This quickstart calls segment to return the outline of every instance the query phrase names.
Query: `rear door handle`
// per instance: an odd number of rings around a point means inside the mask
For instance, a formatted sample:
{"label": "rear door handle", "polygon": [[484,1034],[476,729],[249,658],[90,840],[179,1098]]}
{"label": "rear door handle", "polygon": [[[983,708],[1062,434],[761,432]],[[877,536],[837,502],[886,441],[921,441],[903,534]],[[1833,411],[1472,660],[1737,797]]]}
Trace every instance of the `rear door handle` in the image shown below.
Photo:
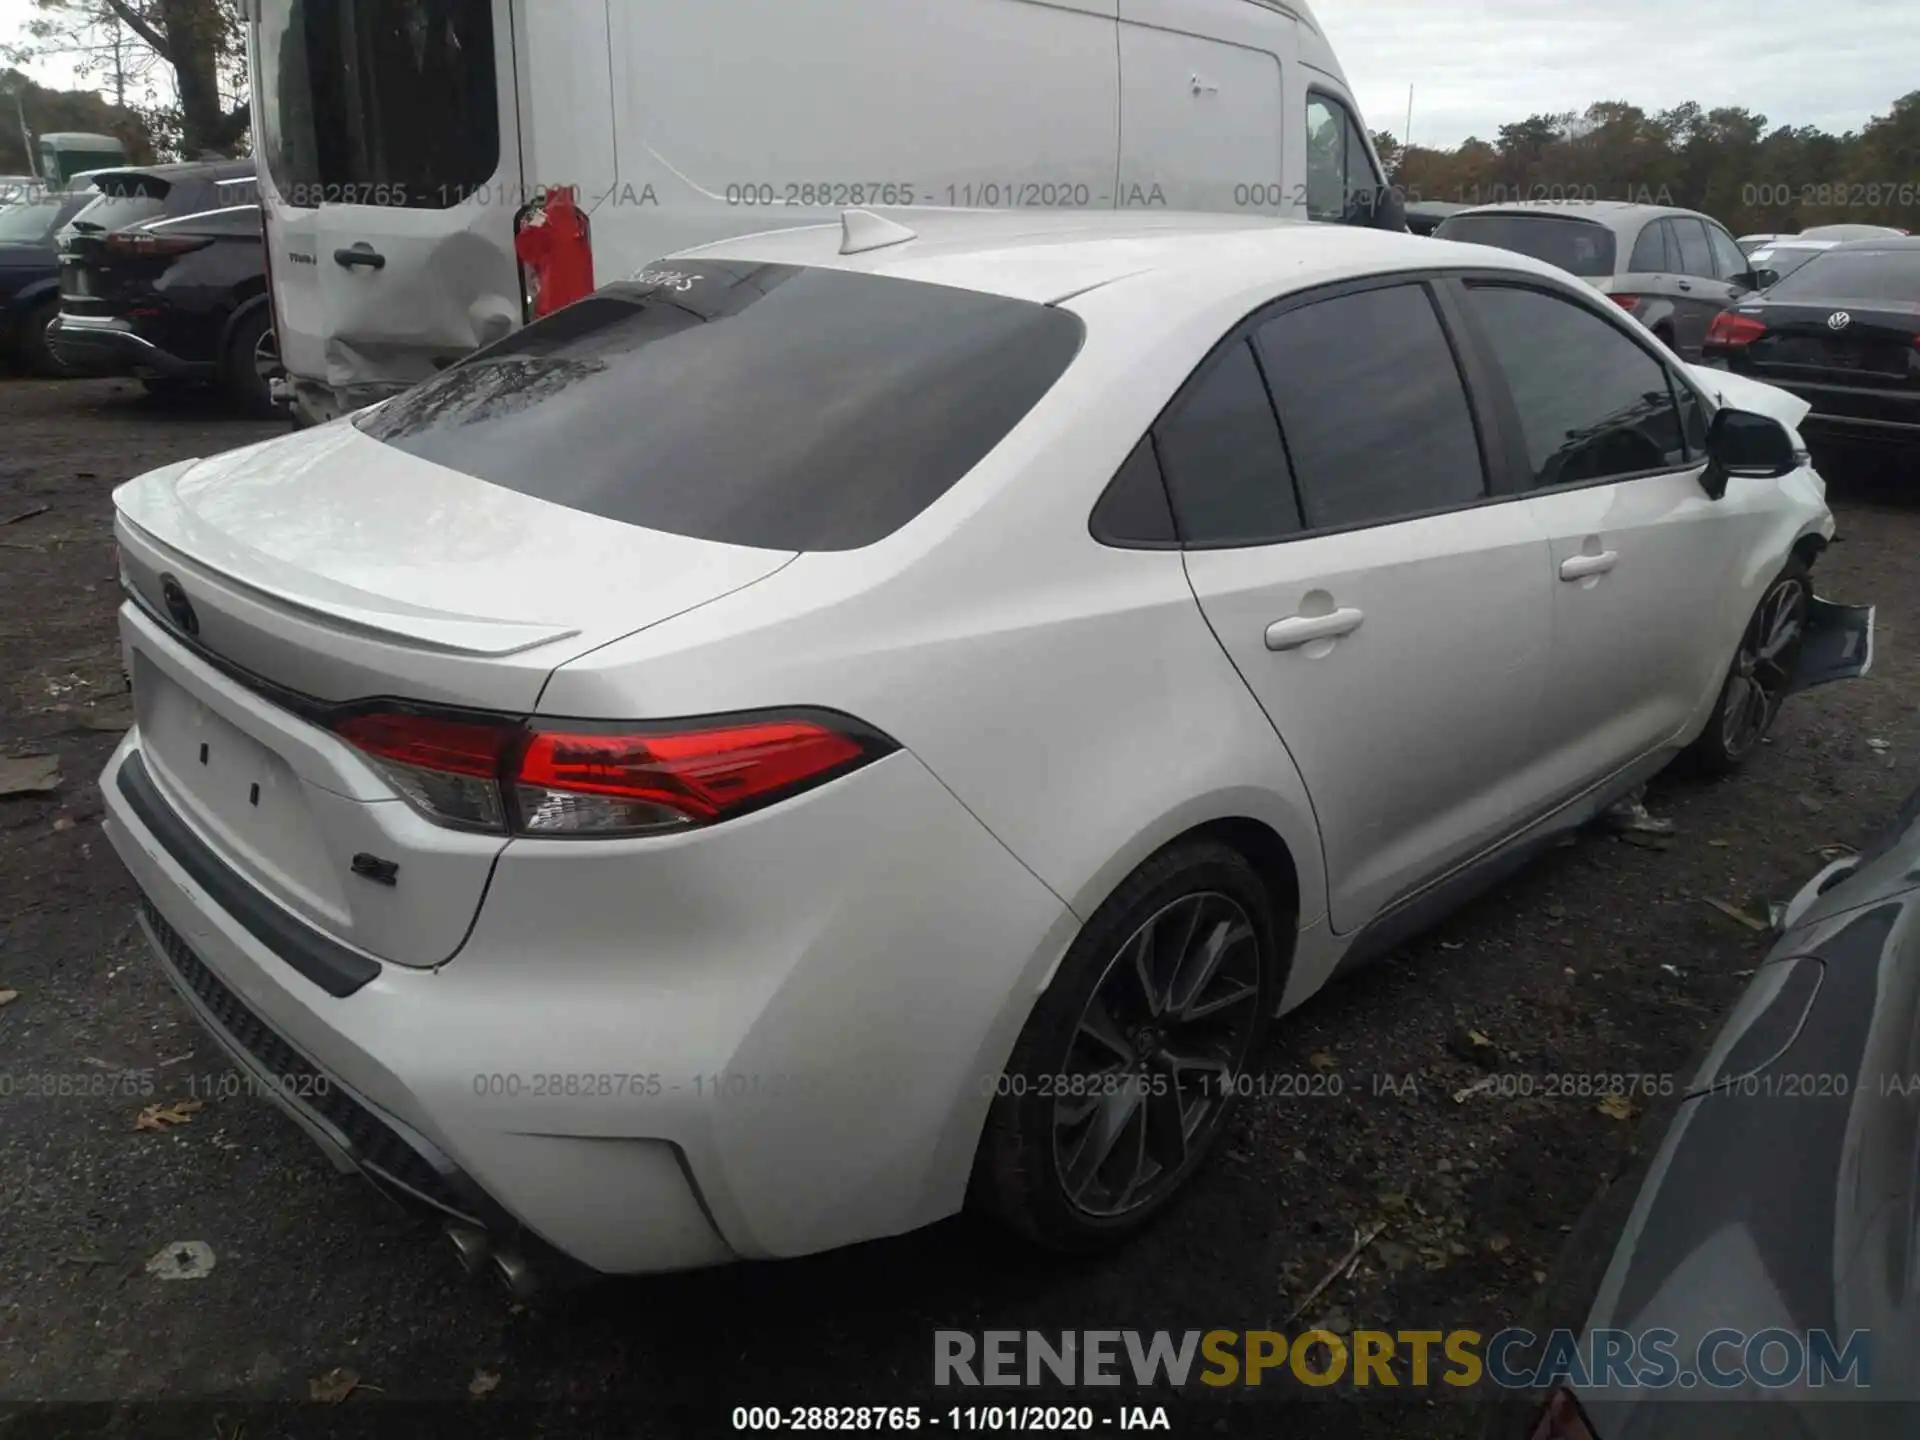
{"label": "rear door handle", "polygon": [[335,263],[346,268],[361,266],[367,266],[377,270],[383,269],[386,263],[385,257],[363,243],[354,247],[336,249],[333,255]]}
{"label": "rear door handle", "polygon": [[1617,563],[1618,553],[1610,550],[1597,554],[1581,554],[1570,557],[1562,562],[1559,571],[1562,581],[1575,581],[1611,571]]}
{"label": "rear door handle", "polygon": [[1284,651],[1298,648],[1318,640],[1335,638],[1347,635],[1358,629],[1364,618],[1363,612],[1353,608],[1341,608],[1323,616],[1294,616],[1271,623],[1265,631],[1265,644],[1270,651]]}

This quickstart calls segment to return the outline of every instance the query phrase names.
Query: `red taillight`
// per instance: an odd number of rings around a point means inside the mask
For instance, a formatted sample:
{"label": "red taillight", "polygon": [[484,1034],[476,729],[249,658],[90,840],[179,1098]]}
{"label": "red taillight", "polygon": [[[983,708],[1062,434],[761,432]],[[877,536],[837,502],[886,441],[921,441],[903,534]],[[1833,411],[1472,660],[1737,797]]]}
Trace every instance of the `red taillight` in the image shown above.
{"label": "red taillight", "polygon": [[123,255],[149,257],[168,257],[191,252],[212,245],[212,240],[206,237],[159,235],[138,231],[112,232],[104,238],[103,244],[108,251]]}
{"label": "red taillight", "polygon": [[405,712],[378,712],[348,716],[333,727],[342,737],[376,761],[392,783],[415,808],[432,820],[462,828],[502,831],[506,829],[506,810],[499,781],[504,765],[522,736],[517,724],[456,720]]}
{"label": "red taillight", "polygon": [[1578,1403],[1570,1393],[1564,1390],[1555,1390],[1549,1399],[1529,1436],[1529,1440],[1597,1440]]}
{"label": "red taillight", "polygon": [[1730,311],[1725,311],[1714,317],[1710,324],[1705,343],[1732,348],[1743,347],[1767,334],[1767,326],[1757,319]]}
{"label": "red taillight", "polygon": [[1611,297],[1616,305],[1628,311],[1634,311],[1640,302],[1640,296],[1625,294],[1613,294]]}
{"label": "red taillight", "polygon": [[472,720],[394,711],[354,715],[335,724],[336,732],[376,761],[397,789],[429,820],[460,828],[544,836],[635,835],[712,824],[763,806],[855,768],[893,748],[890,741],[852,720],[823,713],[781,714],[696,726],[628,728],[585,724]]}

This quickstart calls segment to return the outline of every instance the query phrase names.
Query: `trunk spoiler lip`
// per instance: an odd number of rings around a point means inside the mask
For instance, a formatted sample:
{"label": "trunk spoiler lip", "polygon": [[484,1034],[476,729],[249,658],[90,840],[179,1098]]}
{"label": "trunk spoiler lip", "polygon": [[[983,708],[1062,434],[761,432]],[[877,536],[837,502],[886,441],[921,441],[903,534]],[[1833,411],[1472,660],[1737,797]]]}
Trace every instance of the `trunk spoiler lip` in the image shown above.
{"label": "trunk spoiler lip", "polygon": [[456,617],[417,611],[402,613],[318,601],[188,556],[133,518],[116,503],[116,524],[157,554],[207,574],[212,580],[249,598],[279,607],[352,635],[441,654],[493,658],[508,656],[581,635],[579,627],[551,623],[511,621],[480,617]]}

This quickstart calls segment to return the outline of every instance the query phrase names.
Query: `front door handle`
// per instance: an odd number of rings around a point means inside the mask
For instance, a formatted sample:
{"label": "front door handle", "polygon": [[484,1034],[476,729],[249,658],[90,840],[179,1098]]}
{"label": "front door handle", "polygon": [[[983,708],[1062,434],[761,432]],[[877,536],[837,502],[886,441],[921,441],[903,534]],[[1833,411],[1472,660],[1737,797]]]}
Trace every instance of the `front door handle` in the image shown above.
{"label": "front door handle", "polygon": [[1564,581],[1575,581],[1611,571],[1617,563],[1618,553],[1610,550],[1597,554],[1578,554],[1563,561],[1559,570],[1560,578]]}
{"label": "front door handle", "polygon": [[1311,616],[1297,615],[1271,623],[1265,631],[1265,644],[1270,651],[1284,651],[1298,648],[1318,640],[1342,637],[1358,629],[1364,618],[1363,612],[1353,608],[1342,608],[1325,615]]}
{"label": "front door handle", "polygon": [[346,268],[361,266],[367,266],[377,270],[383,269],[386,263],[385,257],[362,242],[353,247],[335,249],[333,256],[335,263]]}

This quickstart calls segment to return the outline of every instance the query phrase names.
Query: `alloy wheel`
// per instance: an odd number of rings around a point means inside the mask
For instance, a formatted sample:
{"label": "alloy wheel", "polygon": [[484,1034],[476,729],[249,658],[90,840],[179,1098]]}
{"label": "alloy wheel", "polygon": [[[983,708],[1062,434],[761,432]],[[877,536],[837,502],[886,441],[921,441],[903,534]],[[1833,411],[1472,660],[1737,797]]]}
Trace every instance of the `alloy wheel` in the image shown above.
{"label": "alloy wheel", "polygon": [[1258,1024],[1262,957],[1257,932],[1240,902],[1212,890],[1186,895],[1158,910],[1110,958],[1072,1033],[1054,1085],[1053,1142],[1056,1173],[1069,1203],[1087,1215],[1115,1218],[1157,1202],[1183,1179],[1189,1158],[1204,1148],[1223,1117]]}
{"label": "alloy wheel", "polygon": [[1736,655],[1722,706],[1722,746],[1730,757],[1739,758],[1753,749],[1769,729],[1788,693],[1805,630],[1808,602],[1807,585],[1796,575],[1779,579],[1764,599]]}

